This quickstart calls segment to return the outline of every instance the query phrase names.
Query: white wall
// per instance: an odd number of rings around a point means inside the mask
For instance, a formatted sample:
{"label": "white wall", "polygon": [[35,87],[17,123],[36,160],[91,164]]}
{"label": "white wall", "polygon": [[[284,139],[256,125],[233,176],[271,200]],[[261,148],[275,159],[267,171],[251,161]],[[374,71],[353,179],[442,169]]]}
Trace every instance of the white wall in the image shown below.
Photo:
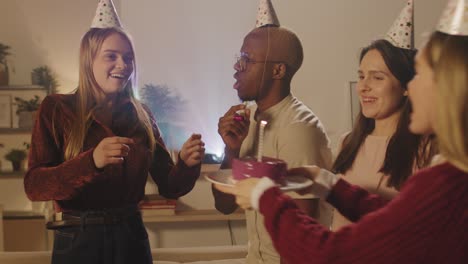
{"label": "white wall", "polygon": [[[176,1],[158,0],[121,0],[123,21],[135,39],[139,57],[141,83],[152,82],[166,84],[180,94],[192,100],[188,130],[202,132],[207,142],[207,150],[217,150],[223,147],[217,132],[217,119],[233,104],[238,102],[236,92],[232,89],[234,69],[232,69],[234,54],[238,53],[244,36],[255,24],[257,0],[238,0],[234,1],[218,0],[180,0]],[[281,24],[295,31],[302,40],[305,52],[305,58],[303,66],[293,81],[293,93],[305,102],[323,121],[335,145],[339,136],[351,127],[348,82],[356,79],[359,49],[374,39],[381,38],[391,26],[407,0],[333,0],[321,1],[299,0],[273,0]],[[442,0],[416,1],[416,42],[418,46],[422,41],[421,33],[432,30],[446,1]]]}
{"label": "white wall", "polygon": [[88,28],[94,15],[97,1],[93,0],[76,1],[70,0],[0,0],[0,8],[1,12],[0,21],[0,42],[10,45],[14,54],[10,59],[16,71],[11,76],[11,84],[26,84],[31,83],[30,73],[33,68],[46,64],[58,73],[61,91],[70,91],[76,87],[78,75],[78,56],[79,42],[82,35]]}
{"label": "white wall", "polygon": [[[222,143],[217,133],[217,120],[231,105],[238,102],[237,95],[232,88],[234,55],[239,52],[243,36],[254,26],[257,0],[238,0],[234,1],[220,0],[114,0],[123,22],[134,38],[139,57],[140,83],[168,84],[174,91],[189,100],[190,108],[187,125],[187,130],[203,133],[209,151],[218,152],[222,151]],[[322,119],[334,143],[339,136],[350,128],[348,81],[355,80],[359,48],[384,35],[404,5],[405,0],[358,0],[354,1],[340,0],[315,1],[305,0],[272,0],[282,25],[295,31],[303,41],[305,56],[304,64],[293,82],[293,92],[308,105]],[[11,76],[11,84],[30,84],[30,70],[45,63],[57,72],[62,92],[69,92],[76,87],[78,76],[78,56],[79,40],[90,24],[95,11],[97,0],[74,1],[70,0],[0,0],[0,8],[3,12],[0,18],[0,41],[12,46],[14,54],[11,60],[16,71]],[[447,0],[416,0],[416,45],[422,44],[421,33],[431,31],[437,20]]]}
{"label": "white wall", "polygon": [[[167,84],[177,93],[190,100],[191,109],[187,125],[189,130],[202,132],[209,151],[220,151],[222,144],[217,132],[217,120],[231,105],[238,102],[237,95],[232,88],[234,55],[239,52],[243,36],[254,27],[257,0],[114,0],[123,22],[134,38],[137,50],[141,84],[152,82],[158,84]],[[348,82],[355,80],[359,48],[384,35],[404,5],[405,0],[332,0],[322,1],[300,0],[272,0],[282,25],[295,31],[303,41],[305,56],[304,65],[295,78],[293,84],[293,92],[308,105],[322,119],[334,143],[339,135],[350,129]],[[10,59],[15,71],[11,76],[11,84],[30,84],[30,72],[34,67],[47,64],[57,73],[61,92],[69,92],[76,87],[78,76],[78,51],[80,38],[88,28],[94,15],[97,0],[0,0],[0,42],[10,45],[14,54]],[[416,0],[416,44],[420,45],[423,39],[420,34],[431,30],[437,21],[446,0]],[[22,192],[21,182],[8,182],[0,180],[0,204],[5,197],[18,197],[15,202],[9,202],[4,206],[8,210],[31,208]],[[201,183],[186,200],[198,208],[212,208],[212,202],[208,184]],[[0,142],[10,139],[6,136],[0,135]],[[216,232],[225,232],[224,228],[218,228]]]}

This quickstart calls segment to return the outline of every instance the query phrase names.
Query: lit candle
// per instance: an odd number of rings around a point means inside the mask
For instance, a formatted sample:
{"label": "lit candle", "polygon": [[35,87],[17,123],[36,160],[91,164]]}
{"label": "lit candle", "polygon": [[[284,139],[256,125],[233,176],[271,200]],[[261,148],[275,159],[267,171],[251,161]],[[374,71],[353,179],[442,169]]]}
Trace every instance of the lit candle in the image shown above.
{"label": "lit candle", "polygon": [[267,121],[263,120],[260,123],[259,135],[258,142],[258,146],[257,161],[260,162],[262,161],[263,152],[263,148],[264,132],[265,126],[267,125]]}

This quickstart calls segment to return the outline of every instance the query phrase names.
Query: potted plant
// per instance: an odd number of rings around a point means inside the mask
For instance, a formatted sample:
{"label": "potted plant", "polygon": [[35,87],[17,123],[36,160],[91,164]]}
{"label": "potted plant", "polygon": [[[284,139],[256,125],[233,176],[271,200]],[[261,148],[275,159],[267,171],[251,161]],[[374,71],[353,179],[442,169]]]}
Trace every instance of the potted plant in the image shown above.
{"label": "potted plant", "polygon": [[15,104],[17,107],[16,113],[19,117],[19,121],[18,126],[21,128],[32,128],[35,120],[35,116],[40,105],[40,100],[39,96],[35,95],[33,99],[27,100],[17,97],[14,98],[15,102]]}
{"label": "potted plant", "polygon": [[11,47],[7,45],[0,43],[0,86],[9,84],[9,74],[7,60],[6,58],[11,54],[9,51]]}
{"label": "potted plant", "polygon": [[59,85],[58,80],[57,82],[56,76],[48,66],[44,65],[44,66],[37,67],[32,70],[31,75],[32,84],[44,86],[46,89],[48,94],[52,94],[57,93],[57,89]]}
{"label": "potted plant", "polygon": [[27,155],[26,151],[21,149],[11,149],[4,157],[6,158],[5,159],[12,162],[13,171],[20,171],[22,167],[22,164],[25,159]]}

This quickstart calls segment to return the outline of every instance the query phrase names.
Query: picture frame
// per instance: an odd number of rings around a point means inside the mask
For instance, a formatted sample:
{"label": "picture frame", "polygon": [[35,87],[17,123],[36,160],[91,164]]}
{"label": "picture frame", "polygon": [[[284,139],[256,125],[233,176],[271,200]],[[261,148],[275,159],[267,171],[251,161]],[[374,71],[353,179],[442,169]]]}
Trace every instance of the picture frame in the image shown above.
{"label": "picture frame", "polygon": [[0,94],[0,128],[12,128],[12,99],[11,95]]}
{"label": "picture frame", "polygon": [[360,106],[359,97],[357,93],[356,88],[357,82],[355,81],[350,81],[349,84],[350,104],[350,110],[351,126],[353,127],[355,123],[357,117],[361,110]]}

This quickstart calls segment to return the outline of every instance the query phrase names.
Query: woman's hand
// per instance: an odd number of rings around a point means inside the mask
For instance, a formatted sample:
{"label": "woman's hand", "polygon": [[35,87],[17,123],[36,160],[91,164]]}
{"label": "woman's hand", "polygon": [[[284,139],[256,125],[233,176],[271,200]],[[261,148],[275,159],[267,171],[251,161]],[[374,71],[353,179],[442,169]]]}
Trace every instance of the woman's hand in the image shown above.
{"label": "woman's hand", "polygon": [[95,148],[93,152],[93,158],[95,166],[99,169],[101,169],[110,164],[118,164],[123,163],[124,159],[128,154],[130,150],[130,145],[134,143],[133,139],[124,137],[109,137],[103,139]]}
{"label": "woman's hand", "polygon": [[232,187],[216,184],[214,184],[215,188],[222,192],[234,195],[236,198],[236,202],[241,208],[246,209],[252,209],[251,199],[252,191],[257,184],[260,178],[249,178],[244,180],[239,181]]}
{"label": "woman's hand", "polygon": [[288,173],[290,175],[301,175],[306,177],[310,179],[314,182],[310,187],[296,191],[298,194],[303,195],[310,193],[314,194],[317,197],[324,199],[326,199],[330,191],[339,179],[340,175],[334,174],[326,170],[316,166],[305,166],[301,167],[295,168],[289,170]]}
{"label": "woman's hand", "polygon": [[201,134],[192,134],[190,138],[184,143],[180,152],[180,157],[187,166],[190,167],[200,164],[203,158],[204,158],[205,150],[204,146],[205,144],[201,139]]}

